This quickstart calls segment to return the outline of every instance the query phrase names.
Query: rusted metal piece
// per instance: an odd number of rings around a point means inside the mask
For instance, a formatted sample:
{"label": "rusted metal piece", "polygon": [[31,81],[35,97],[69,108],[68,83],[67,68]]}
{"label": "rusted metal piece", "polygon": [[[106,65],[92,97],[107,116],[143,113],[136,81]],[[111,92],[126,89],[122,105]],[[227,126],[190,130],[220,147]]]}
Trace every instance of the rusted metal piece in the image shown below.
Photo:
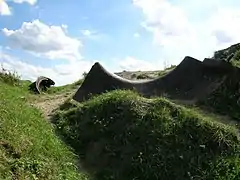
{"label": "rusted metal piece", "polygon": [[197,99],[206,95],[213,89],[213,85],[217,82],[222,80],[224,76],[230,72],[233,68],[230,63],[224,62],[219,63],[219,61],[212,59],[205,59],[203,62],[191,57],[186,56],[180,64],[173,70],[164,76],[151,80],[133,81],[122,78],[114,74],[109,72],[102,67],[100,63],[96,62],[92,67],[81,86],[78,90],[73,97],[73,99],[79,102],[84,101],[88,99],[93,95],[99,94],[117,89],[121,89],[134,90],[145,97],[160,96],[166,94],[173,98],[180,99]]}
{"label": "rusted metal piece", "polygon": [[55,82],[49,78],[43,76],[39,76],[41,77],[38,77],[36,81],[29,85],[29,90],[31,90],[36,93],[40,94],[42,91],[46,91],[47,89],[48,88],[53,85],[55,85]]}

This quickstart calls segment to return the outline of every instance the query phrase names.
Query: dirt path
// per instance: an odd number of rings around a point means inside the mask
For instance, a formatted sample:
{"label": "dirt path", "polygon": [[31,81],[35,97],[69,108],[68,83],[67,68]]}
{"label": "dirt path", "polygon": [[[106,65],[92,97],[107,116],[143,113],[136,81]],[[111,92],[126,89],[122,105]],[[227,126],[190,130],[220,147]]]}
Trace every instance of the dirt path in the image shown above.
{"label": "dirt path", "polygon": [[[73,91],[70,91],[59,94],[45,95],[42,95],[30,101],[31,105],[32,105],[40,109],[43,114],[45,118],[49,119],[54,111],[62,104],[68,99],[73,96],[74,92]],[[233,120],[230,117],[217,114],[214,113],[207,110],[208,109],[200,108],[195,106],[195,101],[191,101],[175,100],[171,99],[171,101],[177,104],[185,106],[185,107],[190,108],[202,115],[210,117],[215,117],[212,119],[216,119],[221,122],[227,124],[235,126],[237,126],[239,129],[240,123]]]}
{"label": "dirt path", "polygon": [[40,109],[43,114],[45,118],[49,119],[54,111],[62,104],[74,94],[71,92],[65,92],[61,94],[45,95],[41,96],[36,99],[35,98],[32,102],[31,100],[31,105]]}

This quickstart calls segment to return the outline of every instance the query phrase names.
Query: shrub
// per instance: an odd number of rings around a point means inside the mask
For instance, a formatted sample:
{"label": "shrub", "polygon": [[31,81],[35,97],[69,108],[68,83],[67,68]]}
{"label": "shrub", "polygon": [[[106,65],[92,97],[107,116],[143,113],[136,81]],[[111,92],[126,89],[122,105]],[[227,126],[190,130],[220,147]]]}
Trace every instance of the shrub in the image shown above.
{"label": "shrub", "polygon": [[150,77],[146,74],[140,74],[136,76],[136,79],[151,79],[151,77]]}
{"label": "shrub", "polygon": [[78,154],[84,167],[97,179],[112,179],[116,180],[123,179],[129,180],[152,179],[177,179],[181,180],[190,179],[240,179],[239,168],[240,168],[239,151],[239,141],[237,133],[229,127],[198,115],[182,107],[160,98],[152,100],[142,98],[130,91],[113,91],[99,96],[95,97],[79,106],[74,107],[63,111],[59,111],[55,116],[55,121],[58,129]]}
{"label": "shrub", "polygon": [[240,50],[239,50],[234,54],[233,59],[237,61],[240,61]]}
{"label": "shrub", "polygon": [[20,76],[15,71],[13,72],[10,71],[5,69],[2,64],[0,72],[0,82],[6,83],[10,85],[16,86],[20,84]]}
{"label": "shrub", "polygon": [[238,50],[234,55],[231,61],[231,63],[235,66],[240,67],[240,50]]}
{"label": "shrub", "polygon": [[59,94],[64,92],[68,92],[76,89],[80,87],[78,86],[81,86],[82,82],[83,84],[84,79],[80,79],[76,81],[71,84],[69,84],[61,86],[54,86],[50,88],[47,89],[46,93],[51,94]]}
{"label": "shrub", "polygon": [[218,113],[225,115],[229,115],[230,117],[240,121],[240,110],[239,112],[240,106],[240,90],[239,92],[240,87],[240,83],[239,79],[240,75],[240,71],[236,71],[236,73],[234,73],[226,77],[226,78],[219,87],[212,92],[208,97],[198,102],[199,105],[204,105],[210,107],[215,111]]}
{"label": "shrub", "polygon": [[137,74],[133,73],[131,76],[131,79],[133,79],[137,78]]}
{"label": "shrub", "polygon": [[86,72],[85,72],[82,74],[84,79],[85,78],[87,78],[85,77],[89,74]]}
{"label": "shrub", "polygon": [[177,67],[175,66],[177,65],[171,65],[170,67],[163,69],[165,70],[159,71],[158,76],[160,77],[164,76]]}

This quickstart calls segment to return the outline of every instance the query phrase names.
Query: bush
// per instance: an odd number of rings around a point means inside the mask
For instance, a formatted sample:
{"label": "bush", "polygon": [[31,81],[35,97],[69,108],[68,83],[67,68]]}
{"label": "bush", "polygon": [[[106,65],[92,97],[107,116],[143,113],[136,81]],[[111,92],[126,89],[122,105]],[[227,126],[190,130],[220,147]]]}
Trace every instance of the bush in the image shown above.
{"label": "bush", "polygon": [[221,59],[224,60],[228,58],[226,57],[229,57],[233,52],[233,54],[238,53],[236,52],[240,50],[240,45],[239,43],[237,44],[231,45],[230,47],[220,50],[214,52],[214,54],[213,58],[217,59]]}
{"label": "bush", "polygon": [[239,50],[234,54],[233,59],[237,61],[240,61],[240,50]]}
{"label": "bush", "polygon": [[136,76],[136,79],[153,79],[150,77],[146,74],[140,74]]}
{"label": "bush", "polygon": [[240,110],[239,112],[240,106],[240,90],[239,92],[240,86],[240,72],[239,70],[235,73],[231,74],[228,76],[226,78],[219,87],[212,92],[208,97],[198,102],[199,105],[204,105],[210,107],[215,111],[220,114],[227,115],[236,120],[240,121]]}
{"label": "bush", "polygon": [[167,74],[171,71],[175,69],[176,67],[176,65],[171,65],[170,67],[163,69],[165,70],[159,71],[158,76],[161,77],[165,76]]}
{"label": "bush", "polygon": [[234,55],[231,61],[231,63],[235,66],[240,67],[240,50],[238,50]]}
{"label": "bush", "polygon": [[178,106],[164,99],[149,100],[140,97],[134,93],[129,91],[113,91],[96,97],[78,106],[63,111],[59,111],[55,116],[55,121],[58,129],[78,154],[84,167],[97,179],[112,179],[116,180],[123,179],[129,180],[152,179],[177,179],[181,180],[190,179],[240,179],[239,168],[240,168],[239,151],[239,140],[236,131],[222,124],[210,120],[196,114],[180,106]]}
{"label": "bush", "polygon": [[64,92],[68,92],[79,88],[80,85],[81,87],[82,82],[83,84],[84,79],[81,79],[71,84],[69,84],[61,86],[54,86],[50,88],[47,89],[46,93],[51,94],[59,94]]}
{"label": "bush", "polygon": [[6,70],[2,65],[0,72],[0,82],[6,83],[10,85],[16,86],[20,84],[20,76],[15,72],[16,71],[12,72],[8,70]]}

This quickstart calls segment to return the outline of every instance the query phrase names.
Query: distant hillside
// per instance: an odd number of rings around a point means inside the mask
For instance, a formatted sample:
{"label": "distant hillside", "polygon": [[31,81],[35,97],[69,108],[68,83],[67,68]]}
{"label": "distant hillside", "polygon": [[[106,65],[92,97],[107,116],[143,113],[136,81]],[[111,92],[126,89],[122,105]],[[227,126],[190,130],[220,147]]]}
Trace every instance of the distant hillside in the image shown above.
{"label": "distant hillside", "polygon": [[133,80],[150,79],[154,79],[158,77],[164,76],[165,75],[175,68],[177,66],[175,65],[171,65],[171,66],[163,70],[153,71],[125,71],[114,73],[117,75],[123,78]]}

